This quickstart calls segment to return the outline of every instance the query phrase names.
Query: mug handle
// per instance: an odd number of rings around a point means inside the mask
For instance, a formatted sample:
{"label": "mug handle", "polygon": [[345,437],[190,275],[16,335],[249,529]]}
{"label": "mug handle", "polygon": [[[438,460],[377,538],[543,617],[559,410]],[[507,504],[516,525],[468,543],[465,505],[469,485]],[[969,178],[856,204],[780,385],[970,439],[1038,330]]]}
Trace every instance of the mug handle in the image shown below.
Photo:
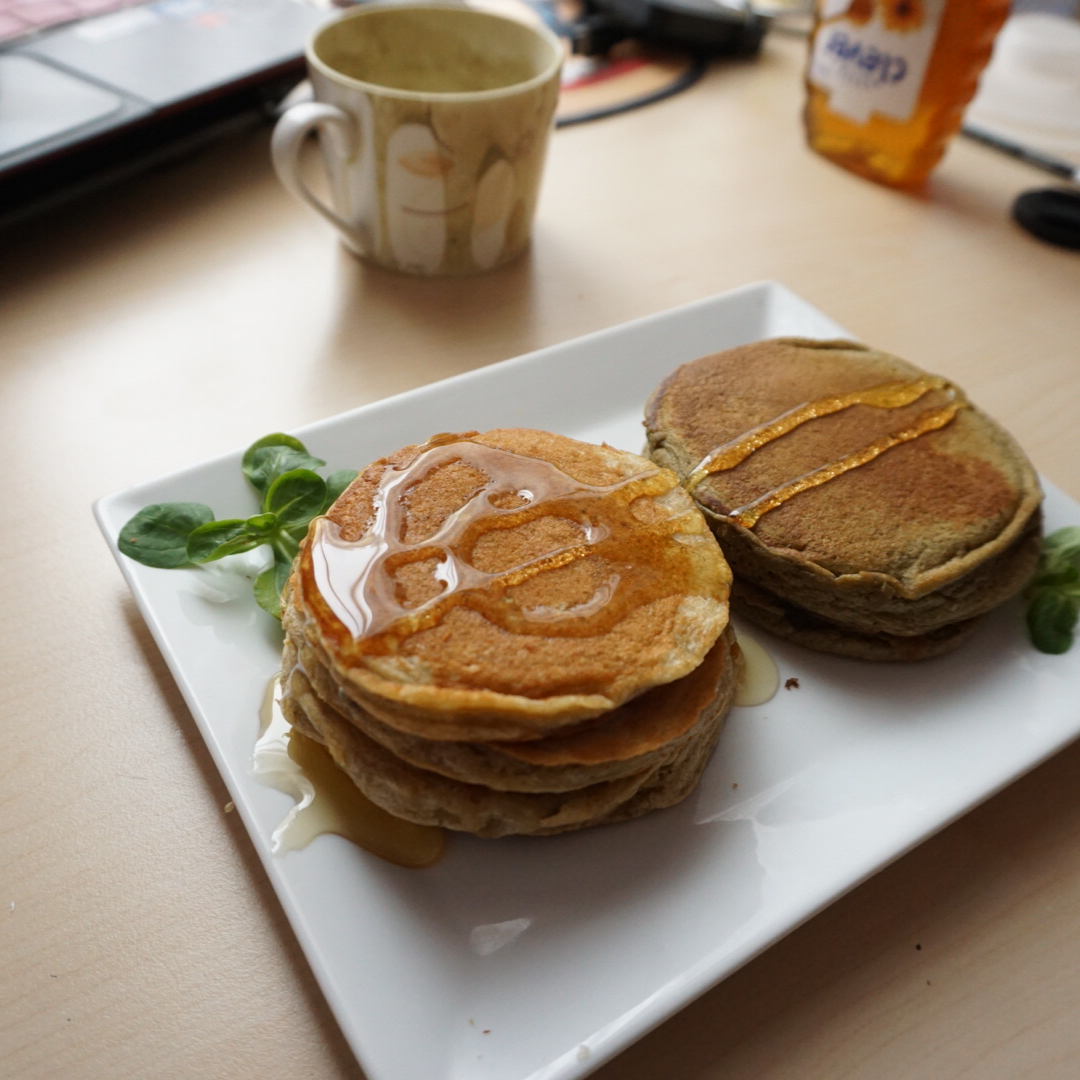
{"label": "mug handle", "polygon": [[350,161],[357,153],[358,141],[353,119],[344,111],[333,105],[317,102],[292,105],[279,119],[274,129],[271,141],[271,159],[282,185],[295,197],[309,205],[348,237],[354,231],[337,213],[314,195],[304,181],[300,167],[300,152],[305,139],[316,130],[320,137],[327,140],[330,150],[344,161]]}

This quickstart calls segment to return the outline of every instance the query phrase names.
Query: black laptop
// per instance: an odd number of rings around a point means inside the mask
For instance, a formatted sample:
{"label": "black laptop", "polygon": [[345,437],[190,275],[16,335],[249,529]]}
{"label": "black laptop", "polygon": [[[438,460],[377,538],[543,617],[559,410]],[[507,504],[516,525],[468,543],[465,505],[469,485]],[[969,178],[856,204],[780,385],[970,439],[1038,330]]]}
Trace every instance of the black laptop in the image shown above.
{"label": "black laptop", "polygon": [[81,188],[95,185],[180,152],[270,111],[303,75],[303,47],[313,27],[326,18],[329,12],[304,0],[105,0],[0,0],[0,221],[46,206]]}

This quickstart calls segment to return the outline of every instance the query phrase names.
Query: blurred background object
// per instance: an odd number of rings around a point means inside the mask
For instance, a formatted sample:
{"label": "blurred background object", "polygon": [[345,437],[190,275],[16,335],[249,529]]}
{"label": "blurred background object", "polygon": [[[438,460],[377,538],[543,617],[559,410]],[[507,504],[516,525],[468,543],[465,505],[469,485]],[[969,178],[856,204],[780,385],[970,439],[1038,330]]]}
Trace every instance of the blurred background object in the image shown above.
{"label": "blurred background object", "polygon": [[806,130],[810,146],[823,156],[867,178],[897,187],[919,187],[944,155],[948,142],[960,127],[964,108],[975,94],[980,75],[990,58],[994,40],[1009,11],[1008,0],[818,0],[817,18],[811,44],[807,80]]}
{"label": "blurred background object", "polygon": [[[1046,11],[1027,11],[1018,6],[997,39],[994,54],[965,117],[968,122],[1049,152],[1075,158],[1080,166],[1080,21],[1068,16],[1077,12],[1076,0],[1045,0],[1061,8],[1056,14]],[[1020,0],[1020,5],[1027,5],[1030,0]]]}

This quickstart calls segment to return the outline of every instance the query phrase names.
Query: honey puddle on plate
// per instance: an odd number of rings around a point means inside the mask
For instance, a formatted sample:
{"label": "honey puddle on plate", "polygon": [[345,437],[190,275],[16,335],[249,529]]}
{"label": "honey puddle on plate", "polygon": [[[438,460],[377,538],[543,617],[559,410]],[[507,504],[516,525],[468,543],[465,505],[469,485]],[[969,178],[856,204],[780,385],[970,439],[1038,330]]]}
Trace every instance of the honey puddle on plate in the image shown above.
{"label": "honey puddle on plate", "polygon": [[380,858],[403,867],[418,868],[434,865],[444,852],[446,841],[443,829],[419,825],[396,818],[368,800],[337,766],[324,746],[292,730],[281,709],[280,677],[275,675],[268,686],[260,712],[261,734],[254,749],[253,774],[261,783],[292,796],[297,802],[272,834],[272,851],[276,854],[306,847],[316,836],[326,833],[338,834]]}
{"label": "honey puddle on plate", "polygon": [[737,641],[743,656],[744,666],[739,676],[733,702],[734,706],[754,706],[766,703],[775,695],[779,687],[780,679],[777,665],[771,656],[760,643],[744,632],[738,632]]}

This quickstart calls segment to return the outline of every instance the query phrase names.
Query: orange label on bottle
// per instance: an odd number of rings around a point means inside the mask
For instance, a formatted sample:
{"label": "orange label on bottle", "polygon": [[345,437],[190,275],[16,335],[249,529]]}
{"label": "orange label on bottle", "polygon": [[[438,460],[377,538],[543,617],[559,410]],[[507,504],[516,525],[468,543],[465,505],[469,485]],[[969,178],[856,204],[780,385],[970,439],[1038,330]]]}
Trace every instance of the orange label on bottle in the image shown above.
{"label": "orange label on bottle", "polygon": [[944,9],[945,0],[819,0],[819,24],[813,41],[808,81],[829,95],[829,107],[836,113],[863,124],[875,113],[902,122],[910,118],[918,101]]}

